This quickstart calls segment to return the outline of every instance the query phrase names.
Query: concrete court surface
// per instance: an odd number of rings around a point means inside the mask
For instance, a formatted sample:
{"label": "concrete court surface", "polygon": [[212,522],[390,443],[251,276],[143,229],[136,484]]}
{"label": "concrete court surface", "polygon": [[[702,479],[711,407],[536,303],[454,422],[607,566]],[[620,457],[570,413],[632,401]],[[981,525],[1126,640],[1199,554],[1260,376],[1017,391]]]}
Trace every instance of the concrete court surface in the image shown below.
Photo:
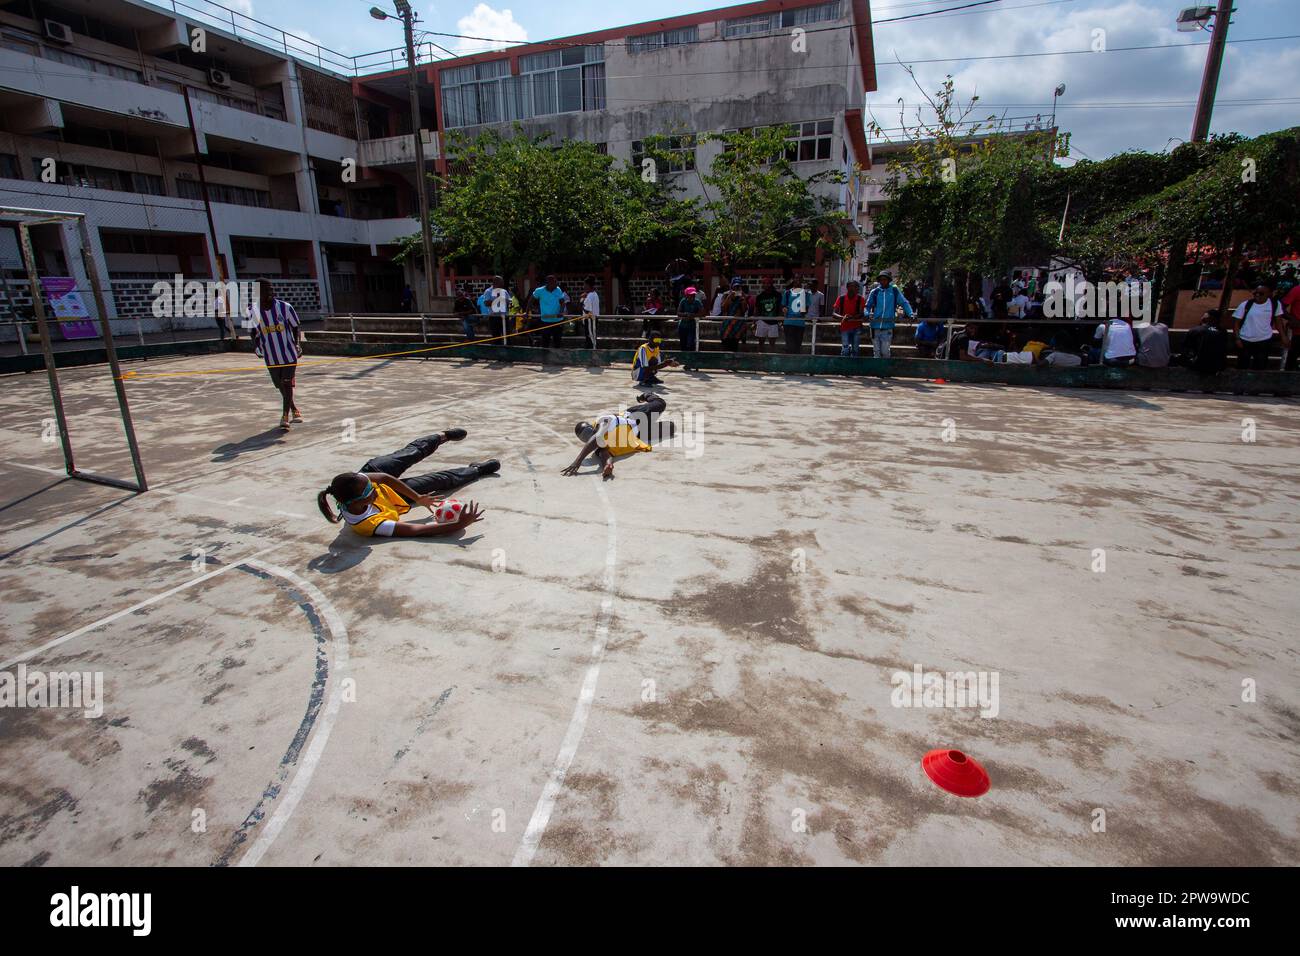
{"label": "concrete court surface", "polygon": [[[46,707],[0,708],[0,864],[418,864],[1300,864],[1299,662],[1300,429],[1295,401],[669,370],[663,393],[694,443],[623,460],[613,481],[559,475],[577,451],[572,422],[635,400],[626,371],[417,360],[337,360],[301,369],[299,394],[308,422],[281,436],[276,392],[245,355],[135,362],[129,390],[153,490],[141,496],[61,478],[61,451],[40,437],[51,407],[43,374],[1,379],[0,669],[103,673],[103,715]],[[430,464],[500,457],[502,472],[458,493],[488,512],[462,539],[362,540],[319,516],[314,495],[334,475],[419,434],[464,425],[470,437],[439,450]],[[124,477],[131,474],[104,366],[61,374],[79,467]],[[893,676],[916,668],[997,675],[997,709],[893,706]],[[989,770],[992,790],[971,800],[941,792],[921,771],[921,756],[936,747],[960,747]]]}

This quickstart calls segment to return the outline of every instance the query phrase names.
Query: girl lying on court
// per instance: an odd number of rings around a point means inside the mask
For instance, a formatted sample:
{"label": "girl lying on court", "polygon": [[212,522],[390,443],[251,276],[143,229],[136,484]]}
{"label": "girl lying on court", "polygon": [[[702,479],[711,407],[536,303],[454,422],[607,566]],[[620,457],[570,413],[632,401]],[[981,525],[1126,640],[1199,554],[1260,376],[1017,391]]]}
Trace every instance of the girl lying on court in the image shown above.
{"label": "girl lying on court", "polygon": [[[323,515],[334,524],[341,519],[355,532],[364,536],[409,537],[452,534],[481,519],[483,513],[474,502],[447,502],[434,492],[447,492],[499,470],[500,462],[494,459],[402,480],[402,473],[431,454],[444,442],[462,440],[468,433],[463,429],[455,428],[414,440],[400,451],[368,460],[358,472],[338,474],[318,496],[318,505]],[[414,504],[435,510],[436,524],[414,523],[401,520]],[[328,497],[334,497],[339,509],[337,516],[330,508]]]}
{"label": "girl lying on court", "polygon": [[674,432],[673,422],[661,427],[659,420],[666,407],[666,400],[660,396],[647,392],[639,394],[640,404],[629,407],[626,413],[608,413],[600,416],[593,422],[578,422],[574,428],[575,435],[584,444],[576,459],[561,472],[566,476],[578,475],[578,469],[588,456],[594,455],[602,466],[602,479],[607,480],[614,478],[614,459],[638,452],[653,450],[650,443],[663,431],[670,439]]}

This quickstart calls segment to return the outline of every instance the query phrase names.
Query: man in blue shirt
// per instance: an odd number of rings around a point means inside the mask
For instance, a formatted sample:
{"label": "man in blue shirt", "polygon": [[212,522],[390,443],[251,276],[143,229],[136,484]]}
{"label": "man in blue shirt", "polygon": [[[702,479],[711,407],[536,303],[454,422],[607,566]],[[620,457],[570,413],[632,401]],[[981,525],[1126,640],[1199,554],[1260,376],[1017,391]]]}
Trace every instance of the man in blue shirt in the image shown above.
{"label": "man in blue shirt", "polygon": [[792,279],[790,285],[782,294],[782,306],[785,316],[783,326],[787,354],[798,354],[801,350],[806,324],[810,295],[803,287],[803,281],[797,277]]}
{"label": "man in blue shirt", "polygon": [[873,337],[874,357],[889,358],[897,308],[901,307],[906,317],[912,318],[913,312],[902,291],[892,284],[892,275],[887,271],[879,273],[877,286],[869,292],[864,310],[869,318]]}
{"label": "man in blue shirt", "polygon": [[534,289],[530,301],[530,313],[532,309],[532,301],[538,304],[538,314],[542,324],[541,343],[542,347],[561,347],[565,305],[569,300],[568,294],[558,287],[557,278],[553,275],[546,275],[544,286]]}

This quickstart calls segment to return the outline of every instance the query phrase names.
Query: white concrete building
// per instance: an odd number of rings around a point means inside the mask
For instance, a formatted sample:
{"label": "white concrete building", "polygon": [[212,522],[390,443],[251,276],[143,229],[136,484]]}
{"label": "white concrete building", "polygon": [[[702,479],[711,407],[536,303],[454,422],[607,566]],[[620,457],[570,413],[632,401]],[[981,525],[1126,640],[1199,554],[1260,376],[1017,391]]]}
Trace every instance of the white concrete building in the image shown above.
{"label": "white concrete building", "polygon": [[[0,205],[85,212],[92,231],[91,246],[113,316],[132,317],[147,309],[153,282],[174,277],[267,278],[303,312],[396,309],[405,283],[419,294],[424,284],[415,268],[391,263],[397,240],[417,232],[413,138],[404,59],[391,51],[359,57],[337,54],[206,0],[166,7],[136,0],[0,0]],[[633,163],[646,136],[679,135],[681,161],[665,171],[698,196],[699,177],[721,146],[696,142],[703,132],[782,124],[796,127],[791,149],[801,171],[841,170],[850,175],[869,162],[861,119],[864,94],[875,86],[868,0],[763,0],[721,9],[449,60],[418,59],[422,128],[430,171],[447,169],[439,145],[444,132],[519,121],[530,131],[600,143],[611,155]],[[33,230],[41,274],[87,281],[76,231],[51,224]],[[25,305],[12,233],[0,229],[0,305]],[[850,220],[857,221],[857,181],[835,196]],[[838,263],[822,276],[837,282]]]}
{"label": "white concrete building", "polygon": [[[136,315],[149,304],[148,291],[158,278],[216,276],[218,254],[231,278],[271,277],[279,294],[304,311],[395,308],[407,277],[389,260],[394,240],[417,231],[412,192],[359,166],[353,182],[345,182],[343,162],[361,156],[351,81],[357,62],[317,49],[322,66],[306,64],[306,46],[238,14],[227,29],[137,0],[11,0],[0,5],[0,197],[2,205],[85,212],[100,275],[109,277],[108,306],[114,316]],[[71,228],[45,225],[32,231],[43,276],[70,276],[86,289],[79,239]],[[0,258],[10,281],[19,275],[12,231],[0,232]],[[195,158],[201,156],[216,237],[213,249]],[[20,305],[27,294],[11,282],[7,292]],[[265,42],[247,39],[253,26]]]}

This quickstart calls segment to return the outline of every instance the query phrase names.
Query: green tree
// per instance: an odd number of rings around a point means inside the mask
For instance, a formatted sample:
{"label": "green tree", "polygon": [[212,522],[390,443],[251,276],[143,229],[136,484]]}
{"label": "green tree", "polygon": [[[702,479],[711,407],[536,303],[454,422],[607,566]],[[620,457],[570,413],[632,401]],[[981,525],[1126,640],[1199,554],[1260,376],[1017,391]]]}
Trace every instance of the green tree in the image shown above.
{"label": "green tree", "polygon": [[833,170],[802,177],[794,171],[788,140],[793,131],[786,126],[731,133],[702,135],[701,142],[720,141],[724,151],[716,157],[709,172],[700,176],[704,188],[703,219],[693,248],[697,258],[713,260],[727,274],[740,264],[771,260],[795,262],[811,260],[818,249],[832,258],[847,259],[858,234],[841,209],[832,188],[847,181],[843,173]]}

